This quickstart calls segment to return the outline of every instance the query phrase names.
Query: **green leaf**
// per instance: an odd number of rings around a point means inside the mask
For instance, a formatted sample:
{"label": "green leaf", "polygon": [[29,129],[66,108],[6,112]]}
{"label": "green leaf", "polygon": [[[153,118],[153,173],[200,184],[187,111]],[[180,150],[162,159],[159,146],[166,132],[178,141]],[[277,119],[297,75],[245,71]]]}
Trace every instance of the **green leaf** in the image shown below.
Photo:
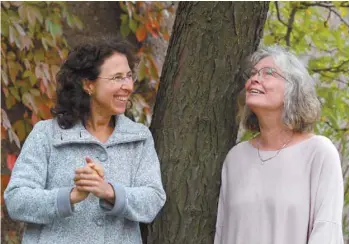
{"label": "green leaf", "polygon": [[9,81],[7,73],[2,69],[1,70],[2,82],[6,85],[4,86],[8,86],[9,85]]}
{"label": "green leaf", "polygon": [[15,97],[18,102],[22,101],[21,100],[20,96],[16,87],[10,87],[9,90],[11,94]]}
{"label": "green leaf", "polygon": [[34,56],[34,61],[37,62],[44,61],[45,57],[45,53],[44,53],[43,49],[37,49],[36,51],[35,49]]}
{"label": "green leaf", "polygon": [[8,15],[3,11],[1,11],[1,35],[7,37],[9,36],[9,24]]}
{"label": "green leaf", "polygon": [[58,24],[51,22],[50,25],[50,32],[53,37],[61,36],[62,34],[62,28],[60,24]]}
{"label": "green leaf", "polygon": [[129,18],[130,17],[126,14],[121,14],[120,18],[121,20],[121,25],[127,24],[125,25],[127,25]]}
{"label": "green leaf", "polygon": [[138,26],[137,25],[137,23],[134,19],[130,18],[129,22],[129,26],[133,33],[137,33],[136,32]]}
{"label": "green leaf", "polygon": [[265,45],[270,45],[274,43],[274,37],[270,35],[267,35],[263,37],[264,46]]}
{"label": "green leaf", "polygon": [[80,19],[76,16],[75,15],[73,16],[72,17],[73,22],[78,29],[81,30],[83,29],[83,24]]}
{"label": "green leaf", "polygon": [[17,47],[21,48],[19,47],[21,46],[18,38],[18,34],[16,30],[16,29],[11,26],[9,26],[9,39],[10,43],[15,43]]}
{"label": "green leaf", "polygon": [[41,94],[39,90],[37,89],[32,88],[31,90],[30,88],[30,93],[35,96],[40,96]]}
{"label": "green leaf", "polygon": [[129,35],[130,31],[130,27],[129,29],[128,25],[121,25],[120,31],[122,36],[123,37],[125,38]]}
{"label": "green leaf", "polygon": [[145,64],[144,59],[142,59],[139,65],[138,76],[138,81],[143,81],[146,76],[146,70],[147,68]]}
{"label": "green leaf", "polygon": [[23,120],[19,120],[15,122],[12,127],[13,127],[14,130],[18,136],[19,140],[22,141],[25,139],[26,135],[25,125]]}
{"label": "green leaf", "polygon": [[9,96],[5,98],[5,102],[6,106],[7,109],[11,109],[16,103],[16,100],[14,96]]}
{"label": "green leaf", "polygon": [[34,86],[36,84],[37,80],[37,79],[33,73],[34,72],[29,71],[31,70],[28,70],[24,71],[24,72],[22,76],[24,78],[29,78],[30,84],[32,86]]}
{"label": "green leaf", "polygon": [[18,8],[18,12],[19,16],[23,21],[24,23],[27,19],[27,3],[25,3]]}

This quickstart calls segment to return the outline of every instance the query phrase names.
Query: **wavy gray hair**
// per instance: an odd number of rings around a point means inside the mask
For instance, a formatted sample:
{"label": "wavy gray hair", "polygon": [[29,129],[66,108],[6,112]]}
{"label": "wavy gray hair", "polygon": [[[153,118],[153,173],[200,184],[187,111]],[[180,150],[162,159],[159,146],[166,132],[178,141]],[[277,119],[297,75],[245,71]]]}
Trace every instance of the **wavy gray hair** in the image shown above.
{"label": "wavy gray hair", "polygon": [[[272,57],[275,63],[281,70],[287,80],[285,85],[284,102],[284,108],[282,118],[283,121],[286,126],[296,132],[308,132],[313,130],[315,122],[319,119],[321,109],[319,100],[317,97],[315,87],[315,82],[309,74],[305,66],[294,54],[279,46],[264,47],[259,49],[251,55],[248,62],[253,67],[261,60],[267,57]],[[257,117],[243,101],[244,105],[241,108],[241,120],[244,127],[248,130],[255,132],[260,131],[259,124]],[[246,96],[243,91],[243,96]]]}

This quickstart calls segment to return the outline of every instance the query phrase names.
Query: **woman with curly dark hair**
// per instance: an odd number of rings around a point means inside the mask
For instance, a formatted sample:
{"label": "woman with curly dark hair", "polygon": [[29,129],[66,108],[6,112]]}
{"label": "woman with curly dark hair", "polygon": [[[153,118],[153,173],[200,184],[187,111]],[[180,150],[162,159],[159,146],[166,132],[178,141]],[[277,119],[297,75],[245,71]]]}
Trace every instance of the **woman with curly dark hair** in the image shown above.
{"label": "woman with curly dark hair", "polygon": [[99,38],[94,41],[79,45],[70,52],[67,59],[62,66],[57,76],[57,100],[52,112],[55,119],[38,122],[26,140],[13,170],[10,182],[5,192],[6,205],[10,216],[14,219],[27,222],[28,226],[23,238],[23,243],[116,243],[129,244],[142,243],[139,226],[139,222],[151,222],[163,206],[166,198],[162,184],[159,163],[151,133],[146,126],[133,122],[124,115],[128,99],[132,92],[135,80],[135,68],[137,59],[132,48],[126,42],[113,39]]}

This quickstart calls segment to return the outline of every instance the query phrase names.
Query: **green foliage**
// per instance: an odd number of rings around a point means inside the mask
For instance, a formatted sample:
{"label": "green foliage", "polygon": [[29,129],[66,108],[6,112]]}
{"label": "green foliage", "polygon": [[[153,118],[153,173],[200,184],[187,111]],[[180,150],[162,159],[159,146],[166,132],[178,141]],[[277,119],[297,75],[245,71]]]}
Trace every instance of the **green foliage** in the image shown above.
{"label": "green foliage", "polygon": [[[277,44],[287,46],[297,54],[308,61],[308,68],[313,77],[318,81],[317,86],[318,95],[322,103],[322,115],[321,119],[316,126],[316,133],[324,135],[331,139],[337,147],[342,159],[344,176],[347,177],[346,172],[348,171],[349,157],[349,122],[348,118],[349,112],[349,59],[348,55],[349,45],[349,27],[348,14],[349,2],[271,2],[267,19],[264,30],[263,43],[265,45]],[[346,179],[345,192],[345,205],[348,206],[349,202],[349,181]],[[348,216],[344,214],[344,225],[343,227],[344,233],[349,234],[349,221]],[[245,134],[242,139],[248,139],[253,136],[250,134]]]}
{"label": "green foliage", "polygon": [[[78,18],[68,13],[65,4],[61,2],[1,2],[1,16],[1,59],[2,67],[1,71],[2,83],[2,92],[5,97],[5,106],[2,106],[2,125],[7,132],[8,138],[11,142],[15,142],[18,148],[32,128],[32,124],[41,119],[46,119],[51,117],[49,110],[53,104],[52,99],[56,88],[55,76],[59,66],[58,66],[67,54],[68,50],[67,43],[63,36],[63,32],[62,27],[64,23],[73,28],[82,28],[82,25]],[[25,106],[25,112],[22,118],[16,121],[4,121],[7,119],[6,112],[12,110],[16,104],[21,104]]]}

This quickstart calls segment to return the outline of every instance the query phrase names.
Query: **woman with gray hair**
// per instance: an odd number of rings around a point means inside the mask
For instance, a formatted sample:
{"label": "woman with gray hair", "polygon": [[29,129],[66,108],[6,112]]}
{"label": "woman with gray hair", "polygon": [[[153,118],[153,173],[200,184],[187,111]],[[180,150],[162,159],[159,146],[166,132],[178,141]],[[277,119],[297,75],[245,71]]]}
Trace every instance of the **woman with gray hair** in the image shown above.
{"label": "woman with gray hair", "polygon": [[257,136],[249,141],[240,143],[231,149],[225,160],[222,171],[222,181],[219,200],[215,240],[216,244],[343,244],[342,227],[343,195],[343,181],[339,154],[332,142],[326,137],[312,134],[314,123],[319,119],[320,111],[320,104],[317,98],[313,80],[302,63],[291,53],[278,46],[274,46],[257,50],[250,58],[251,68],[245,72],[245,105],[243,110],[242,121],[245,128],[253,132],[259,132]]}

